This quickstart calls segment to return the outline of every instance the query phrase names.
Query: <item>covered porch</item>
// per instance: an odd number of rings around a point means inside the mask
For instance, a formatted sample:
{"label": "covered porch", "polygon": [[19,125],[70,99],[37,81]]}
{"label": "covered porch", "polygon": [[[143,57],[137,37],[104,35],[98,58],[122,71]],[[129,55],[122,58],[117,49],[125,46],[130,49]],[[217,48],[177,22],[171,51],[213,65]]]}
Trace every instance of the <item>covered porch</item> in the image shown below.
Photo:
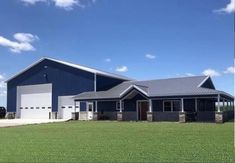
{"label": "covered porch", "polygon": [[205,95],[187,96],[179,96],[157,97],[149,97],[142,89],[138,89],[133,87],[121,94],[120,98],[106,99],[101,99],[97,98],[91,99],[75,99],[76,102],[82,102],[93,103],[93,107],[92,111],[93,115],[92,120],[107,120],[130,121],[163,121],[186,122],[196,121],[201,122],[223,122],[234,118],[234,101],[233,97],[228,96],[225,94]]}

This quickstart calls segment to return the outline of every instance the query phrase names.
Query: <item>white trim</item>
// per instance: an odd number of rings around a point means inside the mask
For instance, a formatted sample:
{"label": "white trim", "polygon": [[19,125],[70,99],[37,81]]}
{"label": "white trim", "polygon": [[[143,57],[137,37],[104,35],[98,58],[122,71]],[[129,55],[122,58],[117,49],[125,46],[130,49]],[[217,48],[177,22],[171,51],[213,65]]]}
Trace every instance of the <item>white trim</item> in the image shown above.
{"label": "white trim", "polygon": [[98,101],[95,101],[95,111],[97,114],[98,110]]}
{"label": "white trim", "polygon": [[89,105],[92,105],[92,111],[89,112],[93,112],[94,110],[94,103],[89,101],[90,102],[86,102],[86,110],[88,113],[89,109],[88,111]]}
{"label": "white trim", "polygon": [[121,99],[119,102],[120,111],[121,113],[123,108],[122,107],[122,103],[123,103]]}
{"label": "white trim", "polygon": [[[120,101],[116,101],[116,110],[119,111],[120,111]],[[124,102],[122,100],[122,110],[124,110],[125,106],[124,107]]]}
{"label": "white trim", "polygon": [[[80,102],[78,101],[74,101],[75,106],[74,107],[74,112],[80,112]],[[76,107],[78,106],[78,111]]]}
{"label": "white trim", "polygon": [[220,94],[218,94],[217,99],[217,104],[218,112],[222,111],[220,109]]}
{"label": "white trim", "polygon": [[[123,99],[127,99],[129,95],[130,96],[132,93],[137,92],[139,95],[139,92],[138,91],[134,89],[135,90],[131,90],[129,93],[122,97],[120,97],[123,101]],[[148,99],[147,97],[143,96],[143,98]],[[142,95],[141,94],[141,96],[142,96]]]}
{"label": "white trim", "polygon": [[184,112],[184,100],[185,99],[181,98],[181,112]]}
{"label": "white trim", "polygon": [[97,76],[95,72],[94,74],[94,92],[98,91],[97,90]]}
{"label": "white trim", "polygon": [[152,100],[150,99],[148,100],[149,104],[149,110],[148,111],[152,113],[153,112],[152,105]]}
{"label": "white trim", "polygon": [[[138,107],[140,102],[147,102],[148,104],[148,100],[136,100],[136,120],[139,121],[140,120],[139,117],[139,107]],[[141,116],[141,111],[140,113],[140,118]]]}
{"label": "white trim", "polygon": [[210,77],[211,76],[207,76],[197,87],[201,87]]}
{"label": "white trim", "polygon": [[137,86],[136,85],[132,85],[130,86],[119,95],[121,98],[123,95],[124,94],[130,90],[130,89],[134,88],[141,92],[142,93],[146,96],[148,97],[148,94],[141,89]]}
{"label": "white trim", "polygon": [[43,58],[42,58],[35,62],[29,66],[27,67],[23,70],[15,75],[11,77],[7,80],[4,82],[7,82],[13,79],[21,74],[25,72],[31,68],[44,60],[47,60],[45,59],[52,61],[66,65],[72,67],[82,70],[96,74],[102,75],[105,76],[112,77],[117,79],[128,80],[133,80],[129,78],[124,76],[123,77],[119,75],[106,72],[91,68],[75,64],[67,62],[54,59],[46,57],[45,57]]}
{"label": "white trim", "polygon": [[[174,112],[174,103],[175,101],[180,102],[180,100],[178,99],[167,99],[162,101],[163,105],[162,104],[163,108],[162,111],[165,112]],[[165,111],[165,102],[170,102],[171,104],[171,110],[169,111]],[[179,107],[179,109],[180,109],[180,108]]]}
{"label": "white trim", "polygon": [[[204,97],[194,96],[196,97],[184,97],[184,99],[195,99],[193,98],[202,99],[215,98],[216,100],[216,96],[212,96]],[[152,100],[169,100],[167,99],[171,100],[172,98],[172,100],[177,99],[175,100],[180,99],[180,98],[175,97],[169,98],[165,97],[167,98],[152,98]]]}

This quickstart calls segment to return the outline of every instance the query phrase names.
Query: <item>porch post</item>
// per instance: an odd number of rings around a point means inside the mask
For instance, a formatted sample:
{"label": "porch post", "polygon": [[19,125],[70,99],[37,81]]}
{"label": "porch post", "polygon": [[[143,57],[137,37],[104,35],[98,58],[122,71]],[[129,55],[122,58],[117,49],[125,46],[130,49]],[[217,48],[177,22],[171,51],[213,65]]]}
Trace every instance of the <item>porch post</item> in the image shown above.
{"label": "porch post", "polygon": [[95,112],[93,112],[93,120],[98,120],[98,103],[99,102],[95,101]]}
{"label": "porch post", "polygon": [[181,98],[181,111],[179,113],[179,122],[184,123],[186,122],[186,113],[184,111],[184,100],[185,99]]}
{"label": "porch post", "polygon": [[120,109],[117,113],[117,119],[118,121],[122,121],[123,119],[123,115],[122,108],[123,110],[122,105],[122,100],[119,100],[119,107]]}
{"label": "porch post", "polygon": [[229,101],[227,99],[226,104],[226,110],[230,109],[229,108]]}
{"label": "porch post", "polygon": [[149,104],[149,111],[147,113],[147,120],[149,121],[153,121],[153,117],[152,106],[152,99],[150,99],[148,100]]}
{"label": "porch post", "polygon": [[99,102],[95,101],[95,112],[98,112],[98,103]]}
{"label": "porch post", "polygon": [[119,103],[120,107],[119,105],[120,109],[120,112],[122,112],[122,100],[120,100]]}
{"label": "porch post", "polygon": [[[224,122],[223,117],[223,112],[221,112],[220,103],[220,94],[218,94],[217,99],[217,107],[218,109],[216,113],[215,111],[215,122],[218,123],[223,123]],[[223,107],[224,105],[224,98],[223,100]]]}
{"label": "porch post", "polygon": [[181,98],[181,112],[184,112],[184,100],[185,99]]}
{"label": "porch post", "polygon": [[149,112],[152,112],[152,101],[153,100],[149,99]]}
{"label": "porch post", "polygon": [[218,112],[222,111],[220,109],[220,95],[218,95],[217,98],[217,104]]}
{"label": "porch post", "polygon": [[79,112],[77,110],[77,101],[74,101],[74,112],[70,113],[72,114],[72,120],[78,120],[79,118]]}

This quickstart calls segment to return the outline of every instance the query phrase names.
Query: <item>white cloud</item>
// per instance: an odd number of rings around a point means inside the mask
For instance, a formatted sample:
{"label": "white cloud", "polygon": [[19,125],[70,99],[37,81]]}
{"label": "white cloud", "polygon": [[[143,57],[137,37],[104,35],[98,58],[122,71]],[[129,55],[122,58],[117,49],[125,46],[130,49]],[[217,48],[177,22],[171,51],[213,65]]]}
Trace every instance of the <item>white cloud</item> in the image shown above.
{"label": "white cloud", "polygon": [[216,10],[214,10],[214,12],[221,13],[231,13],[235,12],[235,0],[230,0],[230,1],[226,6],[226,7]]}
{"label": "white cloud", "polygon": [[62,8],[66,10],[72,10],[74,6],[78,6],[84,8],[85,6],[81,4],[79,0],[53,0],[55,4],[56,7]]}
{"label": "white cloud", "polygon": [[39,2],[43,2],[49,4],[49,5],[52,4],[59,8],[61,8],[67,10],[71,10],[76,6],[81,7],[79,8],[84,8],[88,5],[96,3],[96,0],[21,0],[24,4],[29,5],[33,5],[38,3]]}
{"label": "white cloud", "polygon": [[38,36],[30,34],[31,33],[15,33],[14,36],[15,39],[20,42],[32,42],[39,39]]}
{"label": "white cloud", "polygon": [[214,77],[222,75],[221,74],[215,70],[211,69],[207,69],[203,71],[202,74],[205,74],[203,75]]}
{"label": "white cloud", "polygon": [[190,73],[185,73],[186,76],[196,76],[194,74]]}
{"label": "white cloud", "polygon": [[34,42],[34,41],[39,39],[38,36],[30,34],[31,33],[17,33],[12,36],[18,41],[12,41],[4,37],[0,36],[0,45],[6,47],[8,47],[12,52],[17,53],[21,53],[23,51],[34,51],[36,50],[32,45],[31,43]]}
{"label": "white cloud", "polygon": [[119,66],[121,67],[117,67],[116,70],[118,72],[127,72],[128,70],[127,66]]}
{"label": "white cloud", "polygon": [[224,72],[224,73],[229,74],[227,73],[235,74],[235,67],[231,66],[227,68]]}
{"label": "white cloud", "polygon": [[106,58],[105,61],[106,62],[111,62],[111,59],[110,58]]}
{"label": "white cloud", "polygon": [[179,74],[179,73],[175,75],[178,77],[186,77],[195,76],[195,74],[189,73]]}
{"label": "white cloud", "polygon": [[155,59],[157,57],[154,55],[150,54],[146,54],[145,57],[149,59]]}
{"label": "white cloud", "polygon": [[6,78],[4,76],[0,74],[0,81],[4,80]]}
{"label": "white cloud", "polygon": [[6,83],[4,81],[0,81],[0,88],[6,88]]}
{"label": "white cloud", "polygon": [[33,5],[37,3],[38,2],[46,2],[48,0],[20,0],[26,4],[29,4]]}
{"label": "white cloud", "polygon": [[5,78],[3,74],[2,76],[0,73],[0,88],[6,88],[6,83],[4,82]]}
{"label": "white cloud", "polygon": [[6,86],[7,86],[5,82],[4,83],[5,77],[3,74],[0,74],[0,97],[6,97],[7,92],[6,91]]}
{"label": "white cloud", "polygon": [[0,91],[0,97],[6,97],[7,93],[7,91],[3,90],[5,91]]}

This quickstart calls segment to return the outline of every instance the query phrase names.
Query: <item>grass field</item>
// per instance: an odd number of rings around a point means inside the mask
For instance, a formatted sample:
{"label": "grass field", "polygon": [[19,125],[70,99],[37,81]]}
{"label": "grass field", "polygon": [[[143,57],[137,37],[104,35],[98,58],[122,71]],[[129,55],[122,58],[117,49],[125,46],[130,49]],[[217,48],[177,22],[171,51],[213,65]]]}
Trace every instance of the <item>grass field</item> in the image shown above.
{"label": "grass field", "polygon": [[158,123],[136,122],[101,122],[71,122],[36,125],[32,125],[8,128],[0,128],[0,162],[89,162],[183,162],[235,162],[235,152],[233,144],[233,123],[218,124],[208,123],[188,123],[184,124],[174,123]]}

